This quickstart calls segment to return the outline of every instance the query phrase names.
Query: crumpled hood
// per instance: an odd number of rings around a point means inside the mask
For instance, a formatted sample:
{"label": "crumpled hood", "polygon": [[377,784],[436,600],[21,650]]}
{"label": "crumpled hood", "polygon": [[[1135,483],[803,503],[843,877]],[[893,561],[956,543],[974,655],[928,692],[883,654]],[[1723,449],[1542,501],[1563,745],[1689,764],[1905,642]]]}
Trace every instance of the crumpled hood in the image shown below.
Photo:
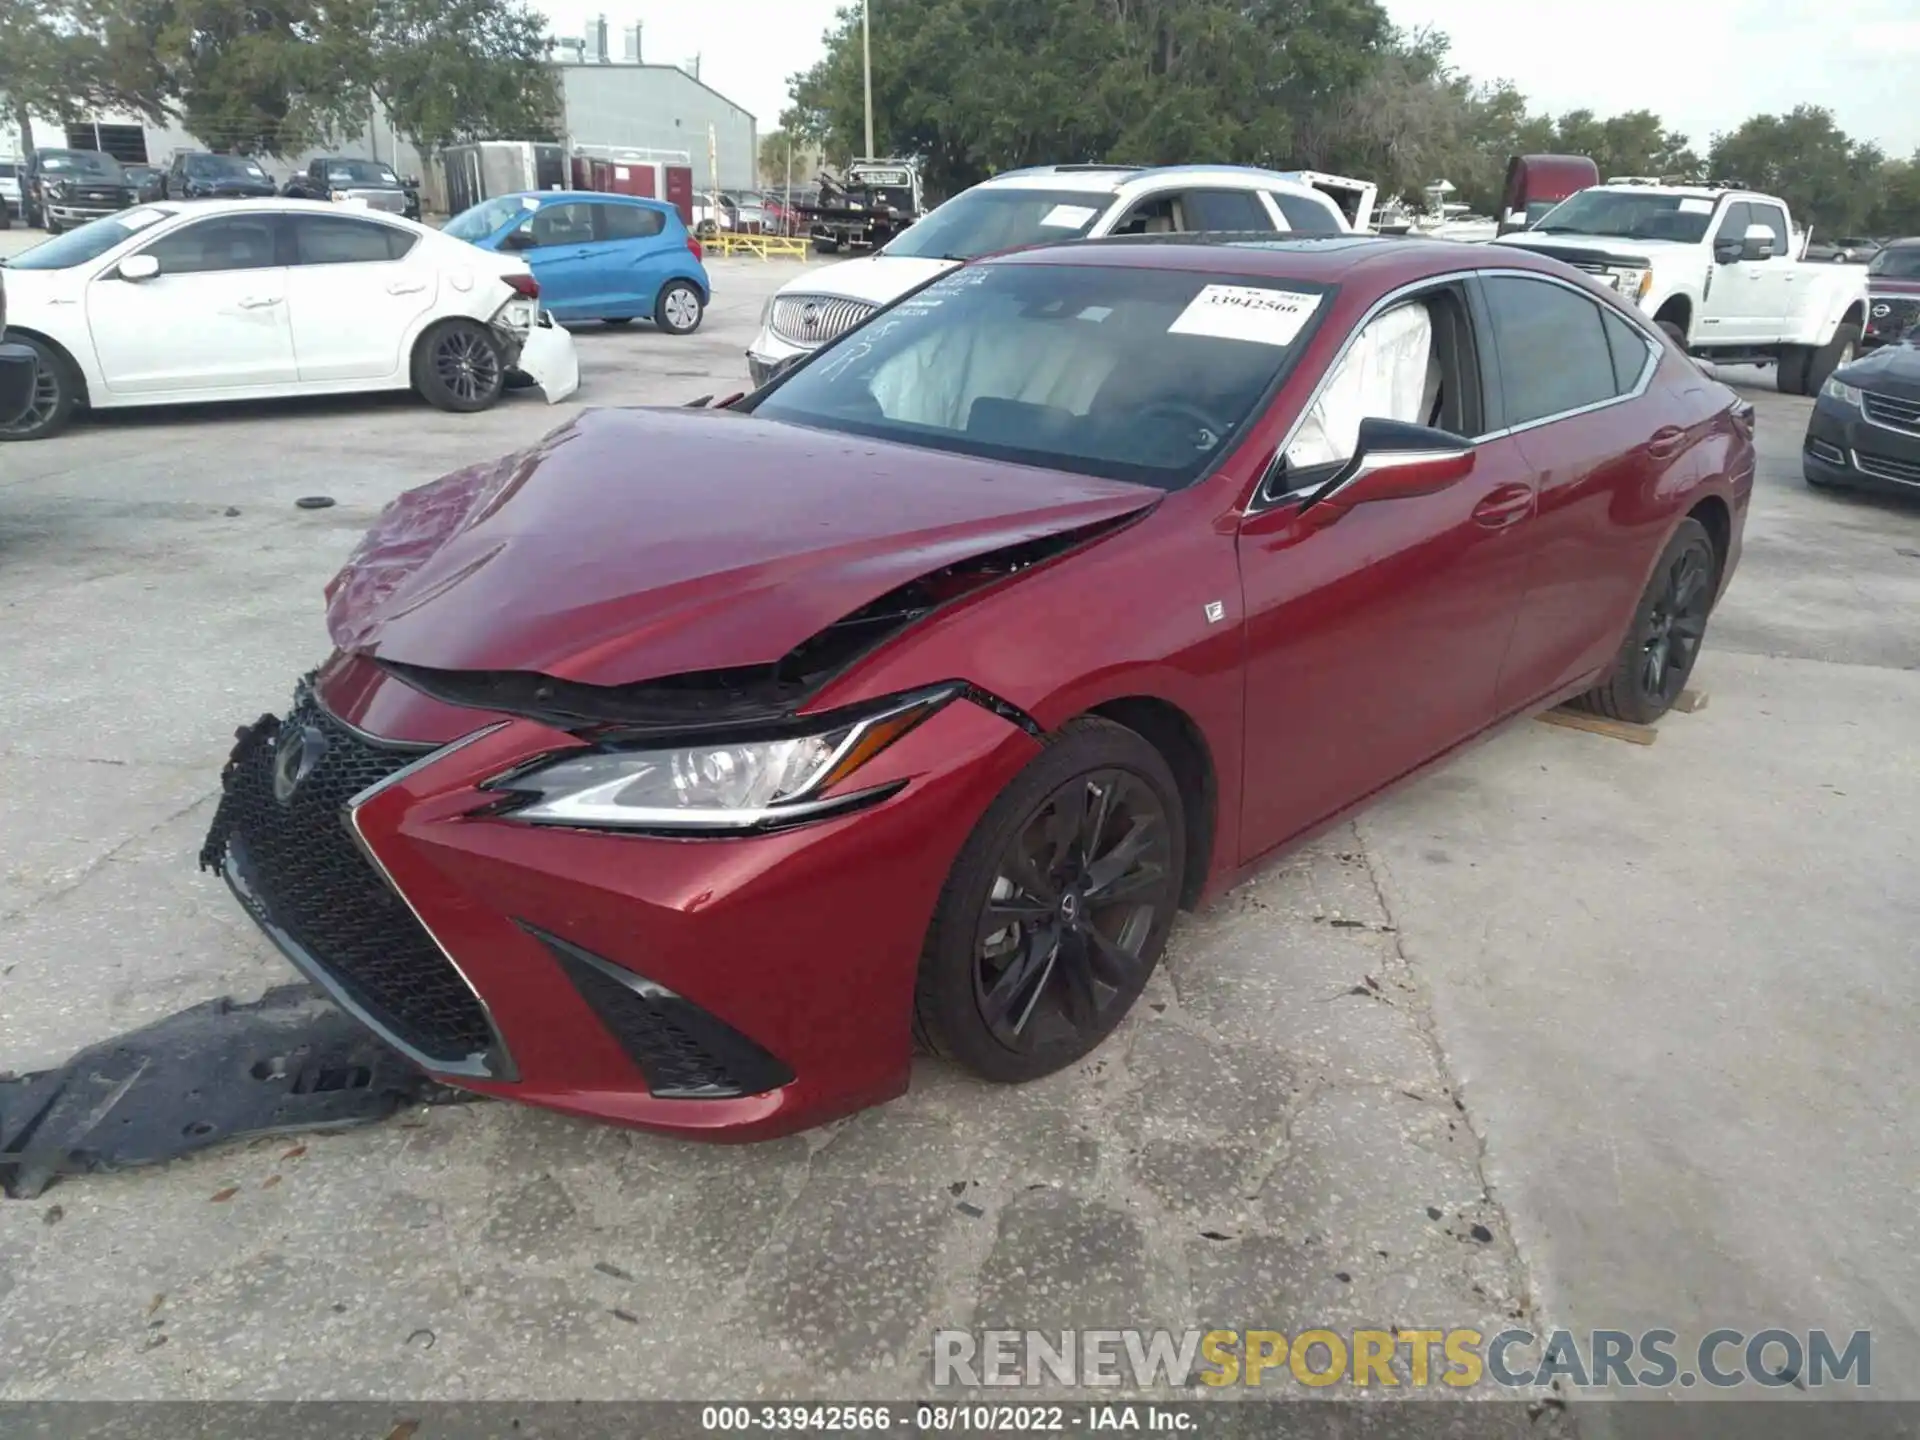
{"label": "crumpled hood", "polygon": [[919,285],[955,267],[958,261],[899,257],[878,253],[810,271],[782,287],[782,293],[832,296],[860,300],[876,305],[885,305]]}
{"label": "crumpled hood", "polygon": [[772,664],[805,639],[899,585],[974,556],[1145,510],[1161,497],[1150,487],[991,462],[762,421],[732,412],[684,409],[588,411],[529,450],[449,475],[392,501],[327,588],[329,632],[338,648],[432,669],[532,671],[588,684],[619,685],[675,674]]}

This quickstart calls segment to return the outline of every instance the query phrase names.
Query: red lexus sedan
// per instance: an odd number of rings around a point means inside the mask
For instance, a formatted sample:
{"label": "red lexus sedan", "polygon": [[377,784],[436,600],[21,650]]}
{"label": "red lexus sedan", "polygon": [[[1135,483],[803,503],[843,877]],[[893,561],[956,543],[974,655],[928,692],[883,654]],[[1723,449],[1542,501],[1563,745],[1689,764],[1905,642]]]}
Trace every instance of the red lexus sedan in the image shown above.
{"label": "red lexus sedan", "polygon": [[527,451],[408,492],[392,504],[328,588],[333,657],[299,685],[290,711],[241,730],[203,857],[298,968],[435,1077],[488,1094],[680,1134],[749,1140],[808,1126],[901,1093],[915,1041],[993,1081],[1023,1081],[1064,1067],[1101,1043],[1141,993],[1175,918],[1296,842],[1508,718],[1581,696],[1606,714],[1651,721],[1678,696],[1739,553],[1753,472],[1752,411],[1609,294],[1553,260],[1474,246],[1343,236],[1280,241],[1102,241],[1025,251],[947,273],[756,392],[717,407],[589,412]]}

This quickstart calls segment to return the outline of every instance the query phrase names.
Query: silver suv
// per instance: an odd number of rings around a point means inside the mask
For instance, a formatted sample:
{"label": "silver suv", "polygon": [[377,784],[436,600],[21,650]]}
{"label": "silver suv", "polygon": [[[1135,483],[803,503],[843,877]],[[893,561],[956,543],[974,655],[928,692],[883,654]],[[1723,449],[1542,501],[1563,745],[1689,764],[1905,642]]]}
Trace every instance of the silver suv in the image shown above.
{"label": "silver suv", "polygon": [[799,274],[769,300],[746,360],[755,386],[764,384],[788,362],[829,342],[883,306],[947,269],[986,254],[1057,241],[1134,233],[1203,232],[1330,234],[1365,228],[1376,189],[1370,183],[1304,172],[1281,172],[1237,166],[1128,167],[1105,165],[1057,165],[1009,172],[970,188],[934,210],[873,254]]}

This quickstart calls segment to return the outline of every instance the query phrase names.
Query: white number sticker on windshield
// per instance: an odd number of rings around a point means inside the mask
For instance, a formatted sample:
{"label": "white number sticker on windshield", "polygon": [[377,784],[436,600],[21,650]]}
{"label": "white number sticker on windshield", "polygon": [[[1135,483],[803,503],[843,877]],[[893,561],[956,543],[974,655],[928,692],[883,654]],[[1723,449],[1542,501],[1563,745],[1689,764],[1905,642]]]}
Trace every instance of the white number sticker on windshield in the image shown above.
{"label": "white number sticker on windshield", "polygon": [[1683,197],[1678,204],[1678,213],[1695,214],[1711,214],[1713,209],[1713,201],[1709,199],[1696,197]]}
{"label": "white number sticker on windshield", "polygon": [[1077,229],[1087,224],[1097,212],[1095,208],[1061,203],[1048,212],[1039,222],[1042,227],[1051,228]]}
{"label": "white number sticker on windshield", "polygon": [[1290,345],[1317,309],[1320,295],[1257,287],[1210,285],[1205,286],[1169,328],[1169,333],[1200,335],[1277,346]]}

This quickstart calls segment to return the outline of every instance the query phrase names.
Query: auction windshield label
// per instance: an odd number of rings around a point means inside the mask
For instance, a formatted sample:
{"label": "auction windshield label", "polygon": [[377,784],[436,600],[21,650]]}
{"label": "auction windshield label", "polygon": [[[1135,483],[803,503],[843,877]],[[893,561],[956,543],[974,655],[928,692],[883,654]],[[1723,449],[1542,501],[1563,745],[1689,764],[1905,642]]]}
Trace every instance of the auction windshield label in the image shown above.
{"label": "auction windshield label", "polygon": [[1269,288],[1211,284],[1204,287],[1169,328],[1169,333],[1198,335],[1285,347],[1293,342],[1318,307],[1321,295]]}

